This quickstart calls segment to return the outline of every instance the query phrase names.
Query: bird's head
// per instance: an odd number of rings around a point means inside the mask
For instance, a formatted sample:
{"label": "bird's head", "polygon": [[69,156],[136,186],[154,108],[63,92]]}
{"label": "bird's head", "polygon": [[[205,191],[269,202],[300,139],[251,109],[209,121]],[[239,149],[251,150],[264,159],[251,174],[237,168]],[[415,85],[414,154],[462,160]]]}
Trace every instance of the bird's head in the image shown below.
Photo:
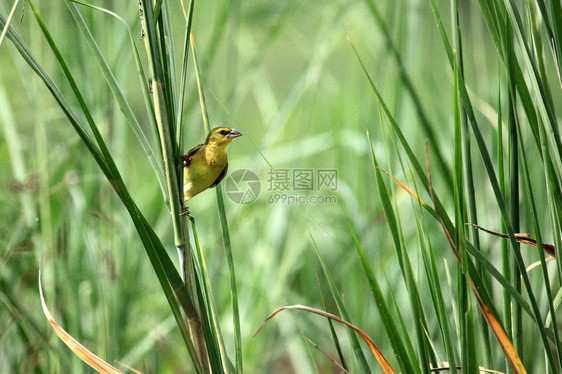
{"label": "bird's head", "polygon": [[233,139],[237,137],[242,136],[242,133],[230,127],[216,127],[211,130],[207,136],[205,144],[208,145],[221,146],[225,146],[229,144]]}

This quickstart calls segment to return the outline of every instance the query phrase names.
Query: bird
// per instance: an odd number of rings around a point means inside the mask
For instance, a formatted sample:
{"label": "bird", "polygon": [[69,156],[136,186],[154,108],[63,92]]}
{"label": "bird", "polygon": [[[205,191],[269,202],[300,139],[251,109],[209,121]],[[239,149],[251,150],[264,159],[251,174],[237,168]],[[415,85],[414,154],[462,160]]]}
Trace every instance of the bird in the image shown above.
{"label": "bird", "polygon": [[[205,143],[198,145],[182,156],[184,171],[184,200],[186,203],[193,197],[209,188],[213,188],[223,180],[228,170],[228,162],[226,149],[232,140],[243,135],[240,131],[230,127],[215,127],[207,135]],[[187,206],[182,210],[182,215],[190,214]]]}

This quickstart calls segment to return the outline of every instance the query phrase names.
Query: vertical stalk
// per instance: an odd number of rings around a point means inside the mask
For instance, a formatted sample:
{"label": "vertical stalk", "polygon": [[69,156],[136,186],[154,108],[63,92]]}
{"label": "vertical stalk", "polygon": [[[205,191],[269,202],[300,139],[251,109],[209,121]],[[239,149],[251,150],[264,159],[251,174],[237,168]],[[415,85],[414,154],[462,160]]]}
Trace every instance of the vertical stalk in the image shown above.
{"label": "vertical stalk", "polygon": [[[216,185],[216,192],[219,217],[221,224],[226,258],[229,268],[229,276],[233,313],[233,322],[235,334],[235,350],[236,354],[235,359],[235,368],[237,374],[243,373],[242,354],[242,345],[241,338],[240,319],[236,286],[236,279],[232,253],[231,243],[227,219],[225,211],[221,185]],[[210,132],[210,125],[206,105],[199,69],[193,37],[191,35],[191,45],[193,53],[198,90],[203,121],[206,132]]]}
{"label": "vertical stalk", "polygon": [[[152,97],[162,152],[167,188],[170,204],[175,245],[179,254],[182,276],[189,293],[193,299],[193,286],[192,254],[189,245],[189,239],[185,217],[181,216],[182,198],[177,169],[175,134],[168,113],[174,108],[168,108],[164,90],[169,83],[165,79],[160,57],[166,55],[165,45],[159,45],[157,40],[163,40],[157,37],[152,10],[152,5],[150,1],[142,1],[143,14],[142,21],[145,32],[144,42],[146,46]],[[188,316],[191,338],[196,349],[202,366],[208,371],[208,362],[201,327],[201,320],[197,311],[193,310],[192,318]],[[159,18],[162,23],[162,17]]]}
{"label": "vertical stalk", "polygon": [[152,19],[151,6],[143,3],[144,11],[143,25],[146,31],[145,40],[149,69],[151,80],[151,89],[157,126],[161,144],[163,160],[172,217],[174,236],[174,241],[177,248],[187,246],[189,242],[184,235],[184,231],[182,227],[185,223],[180,215],[181,211],[181,201],[180,186],[176,172],[175,148],[174,141],[170,129],[170,124],[164,94],[164,78],[162,69],[159,58],[159,50],[155,35],[154,26],[152,22],[148,22]]}
{"label": "vertical stalk", "polygon": [[467,150],[469,137],[466,122],[466,113],[459,97],[459,79],[464,78],[461,33],[458,15],[457,0],[451,0],[452,38],[455,46],[454,53],[454,121],[455,125],[454,140],[455,147],[454,164],[454,188],[456,239],[456,245],[461,259],[459,277],[458,291],[459,305],[459,318],[461,334],[461,360],[463,373],[479,373],[475,336],[474,316],[469,289],[469,276],[467,251],[465,245],[466,233],[465,224],[467,217],[467,210],[465,200],[466,192],[470,193],[470,184],[465,192],[465,181],[472,172],[466,162],[470,162]]}
{"label": "vertical stalk", "polygon": [[[465,194],[462,198],[464,203],[463,208],[463,215],[464,219],[473,224],[478,224],[477,211],[475,199],[476,195],[474,185],[472,161],[470,131],[469,131],[467,115],[464,105],[458,105],[462,148],[462,166],[464,171],[462,185]],[[454,21],[453,36],[457,52],[457,67],[459,76],[465,79],[464,70],[463,39],[461,33],[461,29],[458,6],[458,0],[454,0],[452,9],[453,13],[452,18]],[[491,339],[488,324],[483,314],[479,312],[478,317],[482,335],[484,342],[483,350],[486,358],[486,367],[492,367],[492,356]],[[479,238],[477,229],[473,227],[467,228],[466,231],[467,236],[478,250],[480,250]],[[476,266],[479,274],[485,284],[486,282],[486,277],[482,269],[481,264],[477,262]],[[458,95],[458,87],[455,91]]]}
{"label": "vertical stalk", "polygon": [[[499,183],[502,196],[506,196],[504,161],[503,134],[503,130],[501,88],[499,88],[498,91],[498,143],[498,166]],[[503,296],[503,323],[505,327],[506,333],[510,340],[513,341],[513,335],[511,313],[511,304],[512,300],[510,292],[506,289],[504,289]],[[502,242],[502,273],[506,280],[510,280],[511,278],[510,254],[509,243],[507,242]],[[506,227],[503,221],[500,226],[502,232],[506,232]],[[506,358],[505,363],[506,367],[510,367]]]}
{"label": "vertical stalk", "polygon": [[[516,107],[516,89],[514,83],[515,79],[511,61],[516,57],[513,54],[513,42],[510,31],[508,33],[507,45],[511,45],[511,48],[506,48],[506,56],[508,71],[508,124],[508,141],[509,163],[509,204],[510,220],[512,224],[513,232],[519,232],[519,179],[518,166],[519,168],[518,149]],[[523,361],[523,342],[522,311],[519,303],[512,303],[513,339],[514,346]],[[516,290],[520,293],[522,287],[521,274],[517,264],[517,260],[513,257],[512,266],[512,276],[511,280]],[[518,243],[515,250],[519,250]]]}

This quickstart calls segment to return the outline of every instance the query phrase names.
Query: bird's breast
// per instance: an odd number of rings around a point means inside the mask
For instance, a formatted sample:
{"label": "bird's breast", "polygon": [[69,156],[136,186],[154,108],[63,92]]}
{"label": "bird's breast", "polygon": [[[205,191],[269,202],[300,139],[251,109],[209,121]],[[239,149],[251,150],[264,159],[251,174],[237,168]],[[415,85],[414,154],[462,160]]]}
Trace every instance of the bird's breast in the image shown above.
{"label": "bird's breast", "polygon": [[210,166],[214,166],[220,168],[220,172],[227,162],[227,156],[225,150],[221,148],[217,147],[207,147],[205,151],[205,155],[206,161]]}
{"label": "bird's breast", "polygon": [[203,152],[205,153],[195,154],[188,167],[184,168],[184,198],[186,202],[192,197],[209,188],[216,180],[227,164],[227,160],[226,153],[214,147],[210,147]]}

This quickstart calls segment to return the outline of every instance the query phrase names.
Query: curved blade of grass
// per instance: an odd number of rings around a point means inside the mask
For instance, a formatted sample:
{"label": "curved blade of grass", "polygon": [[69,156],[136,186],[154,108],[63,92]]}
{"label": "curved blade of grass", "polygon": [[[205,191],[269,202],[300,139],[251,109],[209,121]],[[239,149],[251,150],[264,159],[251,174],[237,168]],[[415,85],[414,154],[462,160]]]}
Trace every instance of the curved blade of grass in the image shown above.
{"label": "curved blade of grass", "polygon": [[429,352],[425,343],[426,338],[424,331],[428,330],[427,323],[423,310],[418,289],[409,258],[404,249],[401,234],[400,224],[393,206],[390,197],[378,166],[378,162],[371,142],[369,142],[371,154],[379,195],[393,240],[403,278],[408,290],[408,295],[415,319],[415,323],[416,335],[420,357],[420,365],[423,371],[427,371],[430,366],[429,359]]}
{"label": "curved blade of grass", "polygon": [[383,324],[397,360],[403,373],[420,373],[419,365],[413,363],[418,361],[416,357],[410,357],[401,337],[395,322],[393,315],[388,306],[384,298],[381,288],[367,259],[364,251],[359,241],[349,218],[348,219],[348,228],[356,248],[370,286],[372,295],[380,315],[380,320]]}
{"label": "curved blade of grass", "polygon": [[[34,354],[40,351],[44,352],[48,351],[57,354],[59,346],[50,342],[49,335],[35,320],[35,316],[26,309],[21,300],[21,295],[15,295],[10,286],[13,282],[3,277],[0,277],[0,304],[4,305],[3,309],[10,317],[17,326],[18,332],[23,344],[28,347],[28,354]],[[65,354],[60,357],[60,365],[67,373],[70,369],[68,358]],[[42,373],[40,367],[36,366],[34,373]]]}
{"label": "curved blade of grass", "polygon": [[[527,266],[526,271],[528,273],[532,271],[534,269],[542,265],[540,260],[532,263]],[[555,258],[553,257],[547,257],[549,258],[545,258],[545,263],[550,262],[555,260]],[[547,318],[545,319],[548,319],[548,315]],[[547,325],[546,322],[545,325]]]}
{"label": "curved blade of grass", "polygon": [[[73,127],[82,140],[109,181],[129,213],[162,287],[180,330],[193,360],[196,371],[201,374],[201,367],[194,352],[194,348],[189,336],[189,331],[178,306],[178,301],[186,314],[192,318],[195,310],[173,264],[167,255],[162,244],[132,199],[95,125],[92,121],[89,126],[96,137],[96,141],[79,120],[61,93],[48,75],[34,58],[18,35],[10,28],[7,35],[23,58],[44,83],[55,99]],[[30,0],[30,5],[34,11],[48,41],[60,63],[65,66],[61,56],[36,9]],[[0,26],[5,24],[4,18],[0,15]],[[79,93],[75,84],[70,84],[78,95]],[[87,106],[80,105],[82,109],[87,113]],[[65,73],[70,74],[66,67]],[[69,80],[73,81],[68,74]]]}
{"label": "curved blade of grass", "polygon": [[127,23],[118,15],[106,9],[77,1],[70,0],[66,5],[76,22],[93,54],[112,93],[129,125],[146,155],[155,173],[165,200],[166,204],[169,205],[168,197],[166,193],[165,180],[163,172],[143,130],[110,68],[95,40],[79,10],[75,4],[79,4],[102,12],[110,15],[125,25],[133,48],[138,71],[144,78],[144,71],[132,33]]}
{"label": "curved blade of grass", "polygon": [[347,326],[356,332],[366,342],[385,374],[390,374],[395,373],[394,371],[370,337],[363,331],[357,327],[343,319],[339,317],[321,310],[302,305],[293,305],[289,306],[283,307],[270,314],[258,329],[254,335],[254,338],[259,333],[264,326],[266,322],[282,311],[288,309],[302,310],[322,316],[341,323]]}
{"label": "curved blade of grass", "polygon": [[[328,282],[329,287],[339,312],[345,320],[350,321],[350,318],[333,279],[316,243],[309,231],[309,234],[325,276]],[[349,334],[350,341],[356,358],[363,373],[369,373],[371,372],[365,357],[362,351],[356,336],[352,334]]]}
{"label": "curved blade of grass", "polygon": [[[23,41],[15,31],[11,27],[7,27],[7,35],[14,45],[22,57],[45,84],[47,88],[68,118],[71,124],[102,169],[105,173],[109,173],[100,150],[94,141],[91,134],[86,129],[72,110],[70,106],[58,88],[49,76],[35,59]],[[7,23],[1,14],[0,17],[0,26],[4,27]]]}
{"label": "curved blade of grass", "polygon": [[87,364],[98,372],[100,373],[115,374],[124,374],[124,373],[111,365],[90,351],[80,343],[61,327],[56,322],[50,312],[46,304],[43,293],[41,282],[41,272],[39,272],[38,282],[41,304],[45,316],[60,339],[71,349],[74,354],[80,358]]}
{"label": "curved blade of grass", "polygon": [[[233,313],[233,322],[235,334],[235,359],[236,373],[243,374],[242,351],[242,347],[239,310],[237,292],[235,271],[232,252],[231,242],[222,191],[222,187],[219,183],[216,187],[217,207],[222,230],[225,254],[229,270],[229,275],[231,298]],[[201,81],[200,73],[193,35],[191,35],[191,45],[193,53],[193,57],[201,109],[205,131],[210,133],[210,127],[203,88]]]}

